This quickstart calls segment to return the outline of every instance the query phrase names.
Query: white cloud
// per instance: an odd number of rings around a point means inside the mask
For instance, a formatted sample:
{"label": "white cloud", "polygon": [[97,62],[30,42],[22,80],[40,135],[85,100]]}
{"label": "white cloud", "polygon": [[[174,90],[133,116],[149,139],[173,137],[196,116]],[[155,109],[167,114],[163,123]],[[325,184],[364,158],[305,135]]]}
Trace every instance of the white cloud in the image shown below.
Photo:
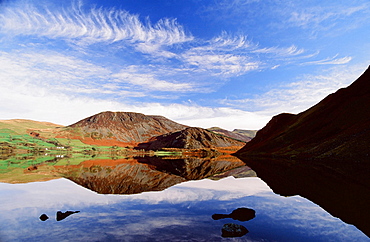
{"label": "white cloud", "polygon": [[150,91],[158,91],[179,92],[194,92],[196,88],[195,84],[187,83],[181,83],[171,82],[163,80],[158,79],[155,75],[156,70],[153,70],[148,73],[148,70],[142,70],[136,66],[129,66],[123,69],[118,73],[112,75],[113,79],[115,77],[117,82],[125,82],[131,84],[135,86],[140,86],[142,89]]}
{"label": "white cloud", "polygon": [[261,128],[269,121],[270,117],[266,115],[261,115],[230,108],[214,108],[204,107],[192,104],[167,104],[144,102],[138,104],[98,99],[91,97],[80,97],[67,95],[45,89],[38,90],[37,87],[29,88],[30,87],[14,86],[7,87],[1,86],[0,91],[2,94],[0,97],[0,115],[1,119],[25,118],[40,121],[47,121],[64,125],[69,125],[94,114],[104,111],[122,111],[143,113],[147,115],[161,115],[180,123],[187,125],[208,128],[214,126],[218,126],[227,129],[232,130],[236,128],[253,129],[257,129]]}
{"label": "white cloud", "polygon": [[257,95],[252,98],[236,100],[223,100],[221,103],[225,105],[229,105],[236,108],[241,108],[245,110],[254,110],[254,114],[273,116],[283,112],[294,113],[298,113],[303,111],[314,105],[330,94],[338,90],[339,89],[347,86],[356,80],[364,71],[367,67],[367,63],[364,63],[355,65],[343,67],[334,67],[326,70],[322,70],[323,74],[318,75],[310,74],[300,76],[297,81],[278,86],[263,94]]}

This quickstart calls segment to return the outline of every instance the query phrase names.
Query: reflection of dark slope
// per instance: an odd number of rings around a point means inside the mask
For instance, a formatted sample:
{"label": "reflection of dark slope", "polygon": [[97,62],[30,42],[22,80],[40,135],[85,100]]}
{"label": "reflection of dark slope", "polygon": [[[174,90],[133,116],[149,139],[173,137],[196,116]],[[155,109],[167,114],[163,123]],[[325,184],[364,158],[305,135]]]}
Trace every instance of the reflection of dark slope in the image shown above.
{"label": "reflection of dark slope", "polygon": [[69,216],[75,213],[79,213],[81,211],[67,211],[65,212],[57,211],[56,216],[56,220],[59,221],[63,220]]}
{"label": "reflection of dark slope", "polygon": [[[369,236],[370,234],[370,212],[369,208],[370,200],[370,196],[369,177],[364,175],[369,173],[369,167],[367,166],[355,169],[349,167],[348,174],[341,174],[333,168],[330,167],[331,162],[327,161],[325,164],[314,162],[307,163],[303,162],[293,162],[285,160],[255,160],[245,159],[246,164],[256,171],[258,176],[264,180],[274,191],[274,192],[285,196],[300,195],[307,198],[320,206],[334,216],[339,218],[345,222],[354,225]],[[332,163],[337,165],[338,161]],[[362,172],[355,172],[356,170]]]}
{"label": "reflection of dark slope", "polygon": [[180,176],[188,180],[202,179],[218,173],[222,172],[238,167],[245,165],[242,161],[238,160],[231,160],[233,161],[219,159],[209,158],[196,158],[174,159],[164,159],[157,157],[146,157],[142,158],[137,158],[139,163],[144,163],[148,164],[155,169],[164,172]]}
{"label": "reflection of dark slope", "polygon": [[159,191],[186,180],[183,178],[158,171],[150,169],[147,165],[135,163],[137,164],[121,164],[114,167],[109,167],[95,166],[94,169],[86,169],[86,168],[76,175],[71,176],[67,176],[67,178],[87,188],[102,194],[131,194],[140,193],[146,191]]}
{"label": "reflection of dark slope", "polygon": [[227,218],[231,218],[235,220],[244,221],[248,221],[254,218],[255,218],[255,210],[248,208],[241,207],[243,208],[238,208],[232,211],[232,213],[228,214],[213,214],[212,217],[215,221],[216,220]]}

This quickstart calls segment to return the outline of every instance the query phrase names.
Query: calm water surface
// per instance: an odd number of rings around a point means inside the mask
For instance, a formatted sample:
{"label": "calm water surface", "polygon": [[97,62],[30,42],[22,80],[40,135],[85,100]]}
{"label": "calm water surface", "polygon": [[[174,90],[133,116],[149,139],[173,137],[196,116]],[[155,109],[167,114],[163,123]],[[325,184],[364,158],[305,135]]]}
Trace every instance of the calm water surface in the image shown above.
{"label": "calm water surface", "polygon": [[[162,161],[157,159],[152,161],[147,159],[131,163],[115,161],[107,162],[100,166],[96,162],[90,166],[70,167],[64,166],[65,177],[43,182],[33,182],[18,184],[0,183],[0,241],[172,241],[370,241],[362,231],[338,218],[334,217],[313,202],[300,196],[292,196],[286,197],[275,194],[265,182],[257,177],[241,177],[254,175],[249,169],[229,162],[210,160],[206,161],[194,160]],[[247,208],[255,210],[255,217],[247,221],[241,221],[233,218],[213,219],[212,214],[228,214],[239,208]],[[222,228],[227,222],[244,226],[249,232],[240,237],[222,237]],[[219,167],[221,162],[226,167],[237,166],[238,179],[231,176],[217,180],[206,179],[202,176],[209,176],[211,171],[216,173],[227,171]],[[100,194],[109,191],[125,191],[133,194]],[[161,181],[166,181],[169,186],[160,187]],[[110,188],[104,188],[104,184]],[[196,170],[198,175],[194,176]],[[148,191],[153,189],[158,191]]]}

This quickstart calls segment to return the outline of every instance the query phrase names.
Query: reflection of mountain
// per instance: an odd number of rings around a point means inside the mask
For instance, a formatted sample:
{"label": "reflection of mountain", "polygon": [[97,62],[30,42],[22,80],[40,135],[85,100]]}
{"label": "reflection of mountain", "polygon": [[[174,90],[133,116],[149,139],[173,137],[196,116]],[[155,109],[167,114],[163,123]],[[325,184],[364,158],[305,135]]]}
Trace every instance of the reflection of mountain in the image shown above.
{"label": "reflection of mountain", "polygon": [[148,165],[132,162],[127,163],[123,162],[115,166],[102,166],[98,165],[82,168],[84,169],[72,172],[75,174],[66,174],[66,177],[80,185],[102,194],[131,194],[140,193],[146,191],[159,191],[176,184],[185,181],[185,178],[151,169]]}
{"label": "reflection of mountain", "polygon": [[261,178],[277,193],[285,196],[300,195],[307,198],[320,206],[334,216],[339,218],[347,223],[352,224],[369,236],[370,236],[370,216],[369,203],[370,205],[369,169],[365,167],[362,169],[357,168],[356,170],[362,170],[363,175],[357,175],[349,165],[346,174],[342,174],[334,168],[338,165],[338,161],[334,162],[328,161],[324,164],[317,162],[304,162],[284,160],[267,160],[245,159],[246,164],[256,171],[257,175]]}
{"label": "reflection of mountain", "polygon": [[370,158],[369,150],[370,142],[370,67],[366,72],[347,88],[340,89],[335,93],[328,96],[316,105],[305,111],[297,115],[289,114],[281,114],[273,118],[264,128],[259,131],[254,139],[246,144],[245,147],[238,152],[239,156],[256,155],[269,155],[308,159],[317,158],[325,159],[328,158],[335,158],[339,160],[345,159],[350,162],[359,161],[369,162]]}
{"label": "reflection of mountain", "polygon": [[157,157],[145,157],[143,158],[138,158],[138,162],[147,164],[154,169],[160,171],[167,173],[173,174],[184,178],[187,180],[193,180],[202,179],[231,169],[246,165],[238,159],[231,159],[233,160],[226,159],[204,158],[194,158],[164,159]]}
{"label": "reflection of mountain", "polygon": [[243,162],[235,158],[222,160],[208,158],[208,159],[195,158],[181,159],[165,159],[149,157],[138,158],[138,162],[134,161],[128,161],[124,159],[115,161],[115,165],[107,166],[102,166],[98,163],[90,166],[78,167],[73,170],[65,172],[65,177],[83,186],[99,193],[108,194],[129,194],[140,193],[146,191],[160,191],[176,184],[187,180],[200,179],[231,169],[245,165]]}
{"label": "reflection of mountain", "polygon": [[222,147],[238,146],[242,146],[246,143],[225,136],[216,134],[209,131],[205,129],[199,128],[191,127],[183,130],[170,133],[158,136],[152,139],[150,142],[142,144],[138,146],[148,150],[159,150],[163,148],[171,148],[194,149]]}

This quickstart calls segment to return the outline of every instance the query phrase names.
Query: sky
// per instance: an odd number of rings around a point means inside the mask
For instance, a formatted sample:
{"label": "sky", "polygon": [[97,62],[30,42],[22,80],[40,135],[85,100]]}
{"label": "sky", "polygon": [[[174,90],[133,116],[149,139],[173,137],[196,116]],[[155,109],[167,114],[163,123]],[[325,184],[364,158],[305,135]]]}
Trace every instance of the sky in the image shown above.
{"label": "sky", "polygon": [[366,70],[370,62],[370,0],[337,1],[241,0],[69,0],[0,0],[0,119],[29,119],[68,125],[100,112],[107,111],[139,112],[149,115],[161,115],[185,125],[208,128],[217,126],[228,130],[239,129],[260,129],[275,115],[285,112],[299,113],[314,105],[329,94],[350,84]]}

